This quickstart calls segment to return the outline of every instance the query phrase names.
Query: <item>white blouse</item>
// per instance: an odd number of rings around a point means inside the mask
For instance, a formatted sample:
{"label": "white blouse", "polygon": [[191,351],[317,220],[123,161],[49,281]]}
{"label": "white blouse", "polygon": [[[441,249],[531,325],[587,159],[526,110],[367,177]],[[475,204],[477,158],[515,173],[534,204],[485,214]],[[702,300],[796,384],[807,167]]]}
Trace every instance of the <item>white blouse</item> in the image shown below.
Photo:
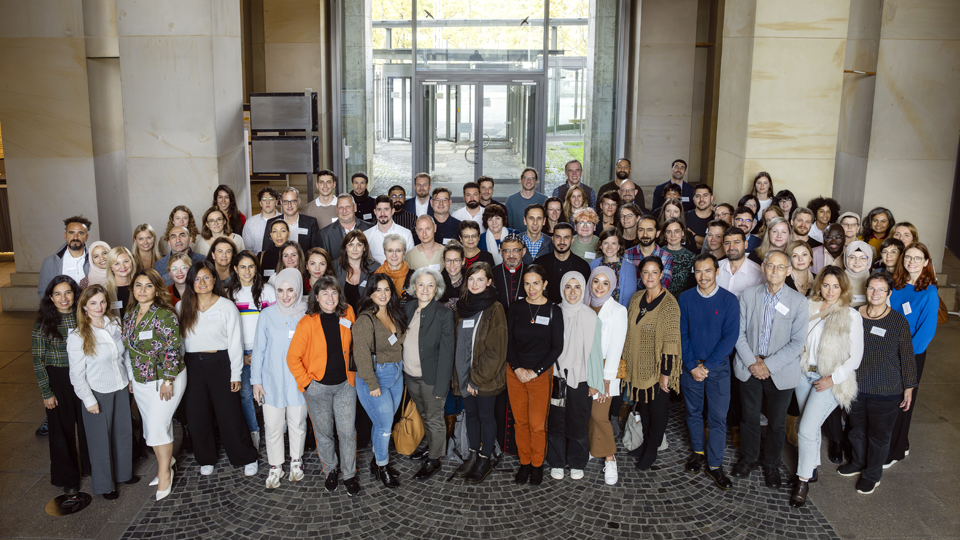
{"label": "white blouse", "polygon": [[620,396],[620,382],[617,376],[628,327],[627,319],[628,315],[628,310],[611,297],[604,304],[597,315],[602,324],[602,347],[604,360],[603,379],[610,381],[610,396]]}
{"label": "white blouse", "polygon": [[[864,348],[864,334],[862,318],[858,311],[853,308],[848,308],[851,319],[850,324],[850,357],[833,372],[832,379],[834,384],[838,384],[854,375],[862,360]],[[807,351],[810,351],[809,358],[809,366],[817,366],[817,360],[816,355],[825,326],[824,318],[818,318],[808,323],[808,334],[806,342]]]}
{"label": "white blouse", "polygon": [[90,407],[98,403],[93,391],[105,394],[115,392],[122,389],[128,385],[129,358],[123,345],[120,325],[117,321],[107,319],[104,329],[93,327],[92,330],[97,343],[95,353],[88,357],[83,351],[83,341],[77,329],[72,329],[67,338],[67,350],[69,361],[69,371],[71,382],[77,395],[83,402],[85,407]]}
{"label": "white blouse", "polygon": [[[198,313],[198,319],[192,330],[182,340],[185,353],[226,350],[229,354],[231,369],[231,382],[240,381],[243,364],[243,344],[240,315],[236,306],[232,301],[220,296],[217,301],[205,312]],[[183,304],[182,300],[176,305],[176,309],[179,314]]]}

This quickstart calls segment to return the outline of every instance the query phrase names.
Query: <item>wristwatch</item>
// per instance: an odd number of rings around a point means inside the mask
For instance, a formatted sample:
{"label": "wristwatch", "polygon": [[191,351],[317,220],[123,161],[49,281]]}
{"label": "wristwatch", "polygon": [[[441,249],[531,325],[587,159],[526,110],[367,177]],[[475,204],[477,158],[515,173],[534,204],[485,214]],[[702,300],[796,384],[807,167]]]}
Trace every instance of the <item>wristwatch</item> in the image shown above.
{"label": "wristwatch", "polygon": [[173,385],[172,381],[166,380],[164,380],[162,384],[165,386],[171,386]]}

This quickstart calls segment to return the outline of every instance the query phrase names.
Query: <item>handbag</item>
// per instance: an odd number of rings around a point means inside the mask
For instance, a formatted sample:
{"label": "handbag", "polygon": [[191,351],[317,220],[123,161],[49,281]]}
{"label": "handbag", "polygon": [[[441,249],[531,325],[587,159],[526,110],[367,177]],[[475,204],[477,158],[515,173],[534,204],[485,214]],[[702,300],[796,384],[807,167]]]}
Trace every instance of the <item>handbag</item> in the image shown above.
{"label": "handbag", "polygon": [[939,298],[939,305],[937,321],[938,326],[944,324],[948,322],[949,313],[945,304],[942,298]]}
{"label": "handbag", "polygon": [[627,451],[632,451],[640,447],[643,442],[643,435],[641,419],[639,413],[631,411],[628,415],[623,436],[623,444]]}
{"label": "handbag", "polygon": [[[551,398],[550,402],[552,406],[561,407],[565,407],[566,395],[568,386],[565,377],[560,376],[559,374],[555,374],[553,378],[553,385],[551,393]],[[559,372],[559,366],[555,363]],[[566,374],[567,370],[564,370],[564,374]]]}
{"label": "handbag", "polygon": [[395,447],[398,453],[404,455],[410,455],[416,451],[425,434],[424,424],[415,404],[412,399],[408,400],[405,399],[407,393],[405,388],[404,393],[404,399],[405,403],[400,420],[395,425],[392,431]]}

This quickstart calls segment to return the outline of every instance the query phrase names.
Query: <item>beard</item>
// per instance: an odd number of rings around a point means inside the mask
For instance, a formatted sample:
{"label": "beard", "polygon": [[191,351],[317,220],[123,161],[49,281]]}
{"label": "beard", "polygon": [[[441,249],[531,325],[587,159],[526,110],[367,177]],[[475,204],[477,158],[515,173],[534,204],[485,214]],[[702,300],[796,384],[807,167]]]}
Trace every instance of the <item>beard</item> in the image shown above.
{"label": "beard", "polygon": [[623,180],[629,177],[629,173],[625,171],[617,171],[616,173],[616,177],[621,180]]}
{"label": "beard", "polygon": [[404,207],[404,204],[399,202],[395,202],[393,205],[394,210],[397,212],[402,211]]}
{"label": "beard", "polygon": [[638,243],[643,247],[648,247],[655,243],[655,238],[646,237],[643,237],[639,238]]}
{"label": "beard", "polygon": [[471,200],[471,201],[465,203],[465,206],[470,209],[474,209],[478,208],[480,204],[479,201],[475,200]]}

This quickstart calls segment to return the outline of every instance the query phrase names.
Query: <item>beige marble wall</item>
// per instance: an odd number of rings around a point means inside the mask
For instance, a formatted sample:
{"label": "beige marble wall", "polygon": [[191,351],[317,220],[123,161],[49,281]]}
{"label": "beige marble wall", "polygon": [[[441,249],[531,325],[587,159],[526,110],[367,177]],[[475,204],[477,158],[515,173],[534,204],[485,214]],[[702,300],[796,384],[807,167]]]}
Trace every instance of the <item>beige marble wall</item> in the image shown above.
{"label": "beige marble wall", "polygon": [[764,170],[772,174],[775,189],[791,189],[802,202],[821,194],[832,194],[850,0],[811,0],[803,2],[784,2],[776,0],[726,0],[725,7],[714,190],[719,200],[735,201],[750,190],[752,181],[757,172]]}
{"label": "beige marble wall", "polygon": [[960,119],[960,69],[960,2],[884,0],[876,80],[863,206],[867,210],[876,206],[886,206],[899,221],[911,221],[917,228],[921,239],[930,249],[936,268],[940,268],[949,215],[950,198],[946,196],[953,188]]}

